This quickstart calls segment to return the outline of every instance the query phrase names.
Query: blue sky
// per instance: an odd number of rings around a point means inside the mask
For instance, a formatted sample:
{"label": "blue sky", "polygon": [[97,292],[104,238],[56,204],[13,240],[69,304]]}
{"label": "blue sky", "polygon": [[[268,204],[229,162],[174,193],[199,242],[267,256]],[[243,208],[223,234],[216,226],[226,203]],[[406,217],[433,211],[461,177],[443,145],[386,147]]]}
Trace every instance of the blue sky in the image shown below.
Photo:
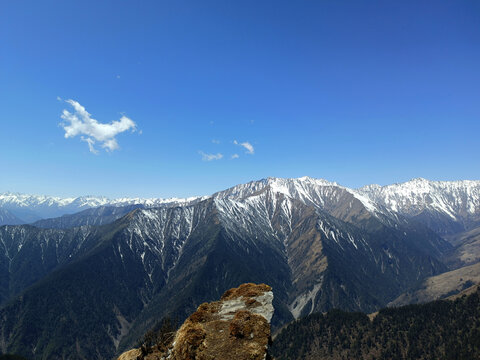
{"label": "blue sky", "polygon": [[[434,180],[480,179],[479,140],[480,124],[480,2],[476,1],[181,1],[1,1],[0,5],[0,190],[67,196],[87,195],[165,197],[209,194],[233,185],[269,176],[290,177],[309,176],[323,178],[355,188],[370,183],[389,184],[420,176]],[[91,117],[82,117],[66,99],[82,105]],[[123,117],[131,121],[124,132],[117,126]],[[71,137],[65,137],[69,125]],[[86,126],[93,117],[97,122]]]}

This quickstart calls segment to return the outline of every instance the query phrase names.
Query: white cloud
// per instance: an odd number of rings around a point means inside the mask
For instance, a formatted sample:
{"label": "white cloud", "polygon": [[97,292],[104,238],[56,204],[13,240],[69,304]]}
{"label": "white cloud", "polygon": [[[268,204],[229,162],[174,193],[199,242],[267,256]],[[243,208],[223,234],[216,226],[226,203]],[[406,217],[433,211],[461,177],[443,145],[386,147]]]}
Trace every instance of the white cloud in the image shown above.
{"label": "white cloud", "polygon": [[90,151],[91,152],[95,154],[98,154],[98,150],[96,150],[94,146],[93,146],[95,142],[94,140],[90,138],[86,138],[83,136],[81,136],[81,140],[87,143]]}
{"label": "white cloud", "polygon": [[212,143],[216,144],[220,144],[221,143],[220,140],[214,139],[212,139]]}
{"label": "white cloud", "polygon": [[209,154],[202,152],[204,151],[199,151],[199,153],[202,157],[202,160],[205,161],[219,160],[223,158],[223,154],[219,153],[215,154]]}
{"label": "white cloud", "polygon": [[233,154],[231,157],[231,159],[238,159],[239,157],[239,155],[237,154]]}
{"label": "white cloud", "polygon": [[136,125],[134,121],[123,115],[118,121],[113,121],[109,124],[105,123],[101,123],[91,117],[84,107],[74,100],[66,100],[74,109],[73,113],[64,109],[61,118],[65,121],[60,124],[65,131],[65,138],[72,138],[80,134],[82,140],[88,144],[90,152],[94,153],[98,153],[94,146],[98,141],[101,145],[100,146],[108,151],[113,151],[119,148],[118,142],[115,137],[119,134],[126,131],[131,130],[132,132],[136,131]]}
{"label": "white cloud", "polygon": [[246,153],[252,155],[254,154],[254,147],[248,142],[239,143],[237,140],[234,140],[234,144],[240,146],[244,147],[246,149]]}

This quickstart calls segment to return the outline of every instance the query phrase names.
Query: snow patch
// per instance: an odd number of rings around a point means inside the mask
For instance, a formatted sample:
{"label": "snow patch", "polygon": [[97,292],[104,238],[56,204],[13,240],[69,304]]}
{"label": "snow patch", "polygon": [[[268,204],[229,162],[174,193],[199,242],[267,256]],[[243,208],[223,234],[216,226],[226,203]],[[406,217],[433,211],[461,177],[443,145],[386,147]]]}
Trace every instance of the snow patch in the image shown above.
{"label": "snow patch", "polygon": [[290,310],[295,319],[298,319],[304,308],[311,300],[311,307],[308,314],[312,313],[314,309],[314,302],[315,298],[321,287],[322,283],[321,282],[314,285],[313,289],[299,296],[293,301],[289,307]]}

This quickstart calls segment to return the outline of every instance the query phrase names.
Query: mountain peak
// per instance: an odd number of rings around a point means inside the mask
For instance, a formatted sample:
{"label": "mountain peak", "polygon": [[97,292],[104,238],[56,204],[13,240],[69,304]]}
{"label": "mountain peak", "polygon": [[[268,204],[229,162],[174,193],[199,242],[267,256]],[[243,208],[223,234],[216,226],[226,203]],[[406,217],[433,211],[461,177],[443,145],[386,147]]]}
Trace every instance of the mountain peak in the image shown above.
{"label": "mountain peak", "polygon": [[433,181],[422,178],[416,178],[406,182],[383,186],[368,186],[358,189],[358,192],[375,202],[393,211],[406,215],[417,215],[421,213],[425,210],[429,210],[446,215],[447,217],[456,221],[460,214],[474,214],[480,210],[480,181],[463,180],[461,181]]}
{"label": "mountain peak", "polygon": [[414,178],[407,182],[420,183],[430,183],[430,180],[424,179],[426,178],[419,177],[415,178]]}

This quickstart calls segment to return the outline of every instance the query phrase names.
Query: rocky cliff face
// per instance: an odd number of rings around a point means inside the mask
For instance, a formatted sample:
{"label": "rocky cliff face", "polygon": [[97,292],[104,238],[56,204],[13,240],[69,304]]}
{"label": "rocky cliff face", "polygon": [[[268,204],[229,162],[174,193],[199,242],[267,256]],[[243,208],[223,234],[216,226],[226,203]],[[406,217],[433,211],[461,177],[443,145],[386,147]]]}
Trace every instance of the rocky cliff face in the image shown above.
{"label": "rocky cliff face", "polygon": [[272,303],[273,299],[273,293],[270,286],[263,284],[259,285],[248,283],[226,291],[219,301],[204,303],[188,318],[176,333],[174,340],[169,349],[163,352],[154,350],[144,354],[140,349],[133,349],[121,355],[117,360],[133,360],[140,359],[149,360],[158,359],[181,360],[196,359],[200,360],[213,359],[262,360],[268,358],[267,349],[270,340],[270,323],[274,310]]}

